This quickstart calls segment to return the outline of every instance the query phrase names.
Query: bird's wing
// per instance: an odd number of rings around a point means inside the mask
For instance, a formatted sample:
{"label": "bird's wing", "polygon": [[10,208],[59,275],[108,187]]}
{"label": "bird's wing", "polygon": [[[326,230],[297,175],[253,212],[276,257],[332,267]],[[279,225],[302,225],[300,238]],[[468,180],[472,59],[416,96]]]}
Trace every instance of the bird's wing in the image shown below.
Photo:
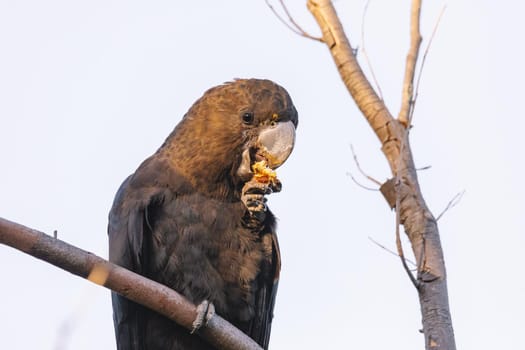
{"label": "bird's wing", "polygon": [[[145,236],[150,234],[151,229],[148,220],[148,208],[154,204],[162,202],[166,194],[163,188],[145,185],[140,178],[144,175],[138,172],[126,179],[118,191],[109,216],[108,232],[109,236],[109,261],[140,274],[147,275],[148,264],[146,250],[146,241]],[[113,292],[112,297],[114,323],[118,350],[136,350],[143,349],[143,338],[142,334],[143,328],[140,323],[142,319],[141,315],[145,308]]]}
{"label": "bird's wing", "polygon": [[268,236],[270,239],[268,243],[271,250],[270,258],[261,276],[261,286],[256,297],[256,303],[255,318],[252,320],[249,331],[249,336],[261,345],[266,350],[268,347],[276,295],[278,286],[281,263],[280,252],[275,227],[272,227],[272,232]]}

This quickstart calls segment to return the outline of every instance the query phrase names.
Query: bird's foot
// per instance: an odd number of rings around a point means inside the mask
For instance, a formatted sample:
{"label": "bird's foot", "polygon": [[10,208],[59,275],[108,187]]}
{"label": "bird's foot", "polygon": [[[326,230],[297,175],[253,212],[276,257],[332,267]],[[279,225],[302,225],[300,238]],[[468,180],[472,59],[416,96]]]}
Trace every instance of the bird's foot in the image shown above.
{"label": "bird's foot", "polygon": [[268,184],[259,182],[253,179],[247,182],[246,182],[242,190],[242,194],[241,199],[245,205],[251,215],[261,221],[264,221],[267,209],[267,208],[265,195],[270,194],[274,191],[272,189]]}
{"label": "bird's foot", "polygon": [[215,313],[215,309],[214,304],[207,300],[203,300],[196,308],[197,313],[196,317],[192,324],[191,335],[197,331],[208,323]]}

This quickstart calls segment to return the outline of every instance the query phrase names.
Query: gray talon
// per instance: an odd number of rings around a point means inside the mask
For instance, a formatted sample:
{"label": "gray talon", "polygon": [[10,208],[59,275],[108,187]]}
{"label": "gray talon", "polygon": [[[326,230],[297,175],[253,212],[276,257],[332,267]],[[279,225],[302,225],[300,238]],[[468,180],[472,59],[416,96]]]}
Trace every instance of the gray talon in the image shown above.
{"label": "gray talon", "polygon": [[196,308],[197,313],[196,317],[192,324],[192,329],[190,333],[192,334],[208,323],[215,313],[215,308],[213,304],[207,300],[203,300]]}

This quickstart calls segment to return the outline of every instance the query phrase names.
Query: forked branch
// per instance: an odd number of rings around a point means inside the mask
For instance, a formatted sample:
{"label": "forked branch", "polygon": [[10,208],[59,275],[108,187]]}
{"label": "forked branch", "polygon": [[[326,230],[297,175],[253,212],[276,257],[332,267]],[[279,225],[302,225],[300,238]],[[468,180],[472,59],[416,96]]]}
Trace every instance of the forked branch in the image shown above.
{"label": "forked branch", "polygon": [[448,203],[444,210],[437,216],[436,221],[439,221],[442,216],[449,210],[456,206],[461,200],[464,194],[465,194],[465,190],[455,194],[453,197]]}
{"label": "forked branch", "polygon": [[[381,142],[383,153],[388,161],[393,177],[381,186],[381,192],[387,200],[390,206],[396,210],[396,243],[402,263],[413,284],[417,287],[422,314],[423,332],[425,336],[425,346],[427,350],[456,350],[447,292],[446,273],[437,223],[425,202],[418,183],[417,174],[409,142],[409,129],[413,107],[413,96],[414,74],[419,52],[421,37],[419,30],[419,18],[421,10],[421,0],[413,0],[411,14],[411,44],[407,58],[405,76],[402,95],[402,107],[397,119],[394,119],[363,73],[355,57],[333,5],[330,0],[308,0],[308,7],[323,32],[323,39],[329,49],[343,81],[355,102]],[[409,238],[417,265],[417,279],[407,266],[400,238],[400,228],[401,224]]]}

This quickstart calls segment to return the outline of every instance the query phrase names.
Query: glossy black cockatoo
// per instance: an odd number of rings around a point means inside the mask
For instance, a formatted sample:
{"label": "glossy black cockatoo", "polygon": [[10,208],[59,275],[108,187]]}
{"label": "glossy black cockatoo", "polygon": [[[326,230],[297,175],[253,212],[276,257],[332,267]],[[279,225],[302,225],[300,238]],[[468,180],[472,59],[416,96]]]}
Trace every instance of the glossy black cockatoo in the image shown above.
{"label": "glossy black cockatoo", "polygon": [[[137,170],[124,181],[116,196],[109,217],[109,258],[113,262],[163,284],[179,292],[197,305],[213,306],[216,313],[229,321],[264,347],[268,345],[280,265],[279,249],[275,230],[277,221],[266,205],[266,195],[280,190],[281,184],[272,172],[286,160],[293,149],[298,118],[297,112],[287,91],[269,80],[248,79],[234,81],[212,88],[196,101],[159,149],[139,166]],[[124,350],[214,349],[202,339],[168,319],[115,293],[112,296],[117,348]],[[254,174],[256,164],[263,164],[268,176],[261,182]],[[196,320],[195,327],[202,325]]]}

